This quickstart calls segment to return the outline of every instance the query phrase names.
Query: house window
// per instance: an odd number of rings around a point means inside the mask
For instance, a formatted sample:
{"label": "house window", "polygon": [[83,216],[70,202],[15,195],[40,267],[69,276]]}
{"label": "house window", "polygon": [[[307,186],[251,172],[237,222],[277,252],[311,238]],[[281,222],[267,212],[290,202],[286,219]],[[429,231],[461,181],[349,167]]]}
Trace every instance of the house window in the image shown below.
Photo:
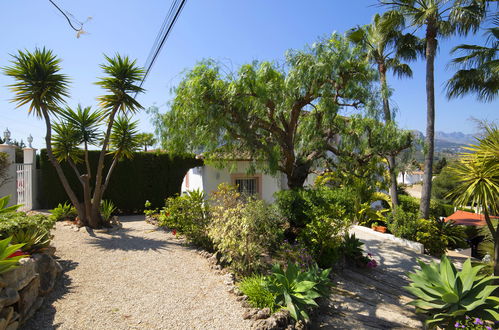
{"label": "house window", "polygon": [[231,173],[231,185],[236,186],[239,193],[246,195],[252,196],[258,198],[262,198],[262,174],[257,174],[249,175],[245,173]]}
{"label": "house window", "polygon": [[242,194],[249,195],[254,195],[258,194],[259,189],[258,188],[258,181],[256,177],[254,178],[236,178],[235,180],[235,184],[237,187],[238,192]]}

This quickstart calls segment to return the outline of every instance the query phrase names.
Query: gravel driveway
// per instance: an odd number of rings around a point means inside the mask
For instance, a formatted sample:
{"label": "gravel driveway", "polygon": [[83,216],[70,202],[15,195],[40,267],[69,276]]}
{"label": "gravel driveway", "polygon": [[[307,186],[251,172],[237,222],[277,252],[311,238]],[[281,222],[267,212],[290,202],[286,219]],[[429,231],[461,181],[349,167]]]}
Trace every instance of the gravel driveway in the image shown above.
{"label": "gravel driveway", "polygon": [[48,296],[43,306],[24,327],[24,329],[211,329],[249,329],[250,323],[241,318],[244,310],[234,296],[227,292],[222,277],[209,268],[208,261],[190,248],[185,246],[170,234],[160,230],[156,231],[152,225],[145,223],[143,216],[120,217],[124,228],[110,234],[89,232],[83,228],[78,232],[61,222],[57,223],[53,244],[57,249],[56,255],[65,271],[55,290]]}

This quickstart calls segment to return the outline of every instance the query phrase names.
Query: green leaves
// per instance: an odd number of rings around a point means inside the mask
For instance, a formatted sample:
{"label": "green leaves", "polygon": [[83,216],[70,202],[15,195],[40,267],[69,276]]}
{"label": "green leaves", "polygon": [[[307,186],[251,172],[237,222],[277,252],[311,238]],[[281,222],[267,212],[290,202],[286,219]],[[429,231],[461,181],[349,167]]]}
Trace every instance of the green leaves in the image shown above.
{"label": "green leaves", "polygon": [[110,144],[112,151],[116,158],[121,159],[126,158],[130,159],[133,157],[133,153],[140,148],[140,142],[138,138],[138,121],[132,121],[128,118],[124,116],[118,116],[113,125],[112,130],[110,137]]}
{"label": "green leaves", "polygon": [[6,195],[8,196],[1,197],[0,200],[0,214],[4,213],[13,212],[17,210],[18,208],[22,206],[22,204],[14,205],[7,207],[8,204],[10,200],[11,195]]}
{"label": "green leaves", "polygon": [[286,271],[280,265],[276,264],[272,267],[272,273],[267,279],[268,290],[275,295],[276,304],[283,306],[289,311],[291,316],[297,320],[302,319],[309,320],[307,309],[318,306],[315,299],[327,295],[332,284],[329,278],[330,269],[322,270],[316,266],[316,265],[305,271],[300,270],[296,264],[292,263],[288,263]]}
{"label": "green leaves", "polygon": [[109,93],[98,98],[101,108],[107,111],[114,109],[119,109],[124,114],[128,111],[133,113],[143,108],[135,99],[135,94],[144,92],[144,89],[138,85],[142,79],[144,74],[143,69],[136,66],[136,61],[117,54],[113,57],[105,56],[106,63],[101,65],[101,67],[106,75],[95,83],[104,89]]}
{"label": "green leaves", "polygon": [[360,48],[351,46],[349,41],[338,35],[334,35],[328,40],[322,40],[304,50],[287,52],[285,65],[267,62],[255,62],[244,65],[236,72],[225,74],[220,65],[212,61],[204,61],[189,71],[176,89],[171,111],[165,114],[156,114],[155,125],[165,149],[183,152],[203,150],[205,154],[219,154],[220,148],[228,159],[244,153],[255,159],[265,159],[256,165],[271,173],[281,171],[291,176],[301,174],[301,178],[308,174],[317,161],[325,157],[329,146],[333,145],[337,128],[338,111],[345,109],[360,109],[372,108],[376,94],[372,87],[376,74],[364,60]]}
{"label": "green leaves", "polygon": [[421,270],[409,274],[409,278],[413,281],[405,289],[418,298],[409,303],[416,306],[417,310],[428,315],[427,324],[434,324],[444,326],[451,326],[464,315],[472,315],[478,317],[484,317],[494,321],[499,305],[498,299],[490,296],[499,286],[491,284],[498,277],[488,276],[476,276],[482,266],[471,266],[471,260],[467,259],[464,263],[461,271],[457,271],[455,267],[444,255],[439,265],[434,262],[427,264],[420,261]]}
{"label": "green leaves", "polygon": [[9,245],[13,237],[8,237],[0,241],[0,274],[4,273],[14,268],[18,265],[18,261],[27,256],[23,255],[9,258],[8,257],[25,245],[23,244],[19,244]]}
{"label": "green leaves", "polygon": [[17,108],[25,105],[29,105],[28,113],[34,112],[35,116],[42,117],[42,109],[51,112],[57,112],[59,104],[63,102],[65,97],[69,97],[68,88],[69,80],[67,76],[59,73],[61,69],[59,65],[61,61],[49,50],[36,48],[34,52],[24,51],[20,51],[16,54],[12,55],[11,66],[3,68],[3,72],[14,79],[15,83],[9,85],[10,89],[15,95],[11,101],[17,104]]}

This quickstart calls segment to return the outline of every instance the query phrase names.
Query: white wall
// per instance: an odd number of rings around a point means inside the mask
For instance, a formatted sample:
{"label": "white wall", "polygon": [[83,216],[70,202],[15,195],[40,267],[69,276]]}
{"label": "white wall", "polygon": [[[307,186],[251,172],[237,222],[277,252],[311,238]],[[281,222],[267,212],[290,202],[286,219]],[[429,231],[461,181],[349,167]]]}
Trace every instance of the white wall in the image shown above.
{"label": "white wall", "polygon": [[[187,178],[183,179],[181,192],[198,189],[203,190],[207,195],[216,190],[219,184],[224,183],[232,184],[232,175],[246,175],[249,167],[249,161],[239,161],[227,168],[221,169],[212,166],[206,165],[202,167],[189,170],[187,175],[189,176],[189,188],[187,188]],[[270,175],[257,172],[253,175],[261,176],[261,187],[262,199],[268,202],[274,202],[274,193],[287,187],[285,178],[279,173],[274,177]]]}
{"label": "white wall", "polygon": [[397,182],[401,184],[403,183],[407,185],[412,185],[417,183],[421,183],[423,180],[423,174],[405,173],[404,177],[403,175],[402,177],[402,173],[399,173],[397,177]]}

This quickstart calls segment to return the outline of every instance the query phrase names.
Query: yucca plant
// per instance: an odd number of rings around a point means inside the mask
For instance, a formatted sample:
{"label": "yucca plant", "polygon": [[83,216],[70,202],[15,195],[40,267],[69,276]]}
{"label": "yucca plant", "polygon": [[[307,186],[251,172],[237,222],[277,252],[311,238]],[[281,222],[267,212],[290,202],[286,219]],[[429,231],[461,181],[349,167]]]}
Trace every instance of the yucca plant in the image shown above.
{"label": "yucca plant", "polygon": [[109,222],[110,219],[114,211],[115,213],[116,209],[116,208],[113,202],[109,200],[102,200],[100,209],[102,217],[105,222]]}
{"label": "yucca plant", "polygon": [[60,203],[59,203],[57,207],[48,211],[51,213],[51,217],[55,219],[56,221],[67,220],[74,220],[77,215],[77,211],[76,210],[70,203],[66,202],[64,204]]}
{"label": "yucca plant", "polygon": [[470,258],[465,261],[461,271],[457,271],[455,267],[444,255],[440,263],[432,262],[428,264],[418,260],[421,270],[408,274],[412,282],[405,289],[418,298],[408,303],[416,307],[416,311],[427,315],[426,325],[433,327],[437,326],[446,327],[452,327],[455,322],[461,320],[467,315],[471,315],[485,319],[494,320],[499,319],[499,298],[491,295],[499,286],[491,284],[498,277],[477,274],[483,266],[472,266]]}
{"label": "yucca plant", "polygon": [[5,238],[7,239],[0,240],[0,274],[4,273],[14,268],[18,265],[18,261],[27,256],[23,255],[10,257],[11,255],[24,246],[24,244],[19,244],[9,245],[11,241],[12,237]]}
{"label": "yucca plant", "polygon": [[36,252],[45,247],[48,247],[52,239],[52,235],[47,230],[32,227],[22,230],[17,230],[12,237],[12,243],[17,244],[22,244],[22,251],[32,254]]}
{"label": "yucca plant", "polygon": [[0,214],[10,212],[16,211],[18,208],[22,206],[21,204],[13,205],[9,207],[7,207],[8,204],[10,200],[11,195],[8,195],[1,198],[0,199]]}

